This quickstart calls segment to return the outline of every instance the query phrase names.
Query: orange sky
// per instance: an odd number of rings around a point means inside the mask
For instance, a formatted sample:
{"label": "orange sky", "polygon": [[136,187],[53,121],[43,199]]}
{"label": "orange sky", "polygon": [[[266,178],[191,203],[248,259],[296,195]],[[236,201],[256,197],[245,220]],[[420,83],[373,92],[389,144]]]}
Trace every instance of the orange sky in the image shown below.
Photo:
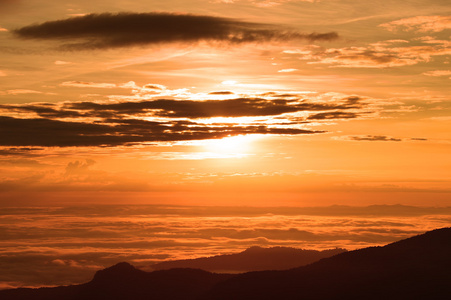
{"label": "orange sky", "polygon": [[350,249],[384,244],[440,227],[450,226],[451,220],[451,42],[451,8],[448,0],[157,0],[61,1],[39,0],[0,0],[0,266],[0,288],[73,284],[89,281],[95,271],[125,260],[141,267],[164,260],[235,253],[251,246],[281,246],[316,249],[343,247]]}
{"label": "orange sky", "polygon": [[35,1],[0,1],[0,205],[51,205],[81,203],[113,203],[271,206],[403,204],[426,206],[448,206],[450,201],[451,171],[450,42],[451,24],[449,1],[383,1],[359,2],[343,0],[301,1],[290,0],[182,1]]}

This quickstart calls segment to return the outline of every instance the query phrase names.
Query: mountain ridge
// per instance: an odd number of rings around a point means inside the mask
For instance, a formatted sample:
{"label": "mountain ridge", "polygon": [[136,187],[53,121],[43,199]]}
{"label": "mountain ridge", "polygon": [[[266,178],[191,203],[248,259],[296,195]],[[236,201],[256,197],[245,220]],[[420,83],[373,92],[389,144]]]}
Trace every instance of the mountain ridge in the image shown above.
{"label": "mountain ridge", "polygon": [[339,299],[393,300],[406,299],[446,299],[451,293],[451,234],[451,228],[442,228],[380,247],[372,247],[346,252],[303,266],[286,270],[266,271],[256,271],[236,275],[226,274],[218,274],[196,269],[176,269],[147,272],[138,269],[127,263],[120,263],[97,272],[92,281],[79,285],[53,288],[0,290],[0,299],[5,300],[97,300],[101,299],[120,300],[149,300],[153,299],[164,300],[224,300],[228,299],[241,300],[257,299],[262,300],[283,300],[306,299],[324,300]]}
{"label": "mountain ridge", "polygon": [[284,271],[273,271],[253,272],[240,275],[220,283],[201,299],[215,300],[230,299],[238,300],[245,299],[315,299],[319,300],[340,299],[446,299],[442,296],[451,294],[451,274],[449,270],[451,266],[451,228],[442,228],[380,247],[372,247],[346,252],[305,266]]}
{"label": "mountain ridge", "polygon": [[257,246],[253,246],[243,251],[238,253],[218,255],[209,257],[204,257],[193,259],[166,261],[149,266],[146,270],[158,270],[174,268],[196,268],[212,272],[221,273],[241,273],[253,271],[272,270],[284,270],[309,264],[324,258],[332,256],[347,251],[347,250],[339,248],[324,250],[323,251],[299,249],[290,247],[275,247],[265,248]]}

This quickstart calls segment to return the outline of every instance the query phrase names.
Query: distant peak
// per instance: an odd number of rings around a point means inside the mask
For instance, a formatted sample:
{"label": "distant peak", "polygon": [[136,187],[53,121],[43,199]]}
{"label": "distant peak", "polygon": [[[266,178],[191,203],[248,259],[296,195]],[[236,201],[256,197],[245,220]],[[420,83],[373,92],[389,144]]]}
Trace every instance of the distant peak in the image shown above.
{"label": "distant peak", "polygon": [[243,252],[250,252],[261,251],[265,249],[265,248],[258,246],[252,246],[248,248]]}
{"label": "distant peak", "polygon": [[103,270],[116,271],[114,270],[121,271],[128,271],[137,269],[134,266],[127,262],[121,262],[105,269]]}
{"label": "distant peak", "polygon": [[134,266],[126,262],[121,262],[117,264],[102,270],[97,271],[94,277],[94,281],[97,281],[110,280],[113,278],[117,278],[128,277],[129,275],[138,271]]}

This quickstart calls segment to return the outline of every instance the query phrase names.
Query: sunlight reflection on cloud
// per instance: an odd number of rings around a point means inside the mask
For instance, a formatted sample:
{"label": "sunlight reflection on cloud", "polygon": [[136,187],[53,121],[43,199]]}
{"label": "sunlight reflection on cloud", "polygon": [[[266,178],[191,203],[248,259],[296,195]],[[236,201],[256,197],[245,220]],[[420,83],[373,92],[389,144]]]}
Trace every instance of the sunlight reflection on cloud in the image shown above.
{"label": "sunlight reflection on cloud", "polygon": [[[236,252],[254,245],[265,246],[283,246],[314,249],[328,249],[338,247],[351,249],[384,244],[439,227],[449,226],[451,211],[435,209],[416,210],[408,207],[404,208],[405,213],[389,206],[382,206],[378,209],[387,211],[376,216],[371,215],[372,208],[349,208],[340,213],[333,207],[309,209],[294,208],[241,208],[136,206],[69,207],[4,209],[0,217],[0,233],[2,237],[0,244],[0,261],[7,272],[0,276],[0,282],[5,286],[12,281],[25,285],[67,284],[87,281],[95,270],[123,261],[128,261],[143,266],[169,259],[182,259]],[[43,273],[55,273],[55,267],[65,276],[58,278],[41,277]],[[25,275],[24,270],[35,270]]]}

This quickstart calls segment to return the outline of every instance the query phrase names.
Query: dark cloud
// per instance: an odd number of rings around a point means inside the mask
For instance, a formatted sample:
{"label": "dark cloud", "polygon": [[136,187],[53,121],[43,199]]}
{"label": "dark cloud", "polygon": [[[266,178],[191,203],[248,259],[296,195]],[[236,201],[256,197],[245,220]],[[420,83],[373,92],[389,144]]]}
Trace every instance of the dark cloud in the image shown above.
{"label": "dark cloud", "polygon": [[[310,117],[312,119],[353,118],[359,117],[357,113],[343,112],[345,110],[362,108],[366,105],[347,98],[329,103],[317,103],[306,100],[292,99],[292,100],[282,98],[293,98],[293,94],[279,99],[249,98],[239,98],[223,100],[185,100],[163,99],[136,101],[130,101],[115,103],[77,102],[66,103],[61,107],[50,104],[12,105],[0,105],[0,108],[17,112],[35,112],[38,116],[52,119],[89,117],[110,118],[127,115],[148,114],[154,116],[172,118],[188,118],[195,119],[199,118],[230,117],[274,116],[286,113],[292,113],[304,111],[327,111]],[[219,93],[227,95],[228,91]]]}
{"label": "dark cloud", "polygon": [[229,91],[219,91],[215,92],[211,92],[208,94],[213,95],[230,95],[234,94],[233,92]]}
{"label": "dark cloud", "polygon": [[217,41],[237,44],[251,42],[284,41],[301,39],[311,41],[328,41],[337,39],[339,35],[335,32],[323,33],[303,33],[268,24],[243,22],[234,19],[199,15],[153,12],[149,13],[123,13],[113,14],[109,13],[93,14],[36,24],[16,29],[12,31],[18,36],[24,38],[59,40],[64,43],[63,49],[97,49],[123,47],[174,42],[184,42]]}
{"label": "dark cloud", "polygon": [[336,56],[337,61],[338,60],[342,60],[361,61],[368,61],[372,62],[376,64],[380,64],[382,65],[397,61],[398,57],[396,55],[392,54],[385,54],[387,53],[382,54],[376,51],[370,50],[366,50],[356,54],[346,55],[340,55]]}
{"label": "dark cloud", "polygon": [[0,146],[57,146],[61,147],[72,146],[110,146],[152,142],[198,140],[223,138],[229,136],[251,134],[287,134],[291,135],[319,133],[324,131],[318,131],[290,128],[271,128],[265,125],[253,125],[243,126],[232,124],[204,125],[186,121],[155,122],[142,120],[112,120],[117,124],[99,123],[67,122],[63,121],[46,119],[22,119],[0,116]]}
{"label": "dark cloud", "polygon": [[27,112],[33,112],[42,117],[53,118],[75,118],[85,116],[84,114],[73,110],[63,110],[52,107],[52,104],[48,103],[41,103],[43,104],[23,105],[0,105],[0,109],[3,109],[20,112],[18,111]]}
{"label": "dark cloud", "polygon": [[348,137],[352,140],[359,141],[392,141],[399,142],[403,140],[399,138],[395,138],[381,135],[368,135],[364,136],[354,136]]}
{"label": "dark cloud", "polygon": [[359,115],[357,113],[347,112],[342,112],[338,111],[336,112],[327,112],[315,114],[308,117],[307,120],[320,120],[339,119],[348,119],[357,118]]}
{"label": "dark cloud", "polygon": [[0,156],[33,156],[35,155],[30,152],[34,151],[37,151],[45,149],[43,148],[34,148],[26,147],[22,147],[20,148],[8,148],[0,149]]}
{"label": "dark cloud", "polygon": [[[67,122],[45,119],[19,119],[10,117],[0,116],[0,145],[5,146],[65,146],[86,145],[118,144],[118,136],[112,136],[114,130],[111,126],[72,122]],[[94,141],[99,138],[99,143]]]}
{"label": "dark cloud", "polygon": [[[53,147],[82,146],[107,146],[140,144],[144,143],[215,139],[238,135],[259,134],[294,135],[320,133],[325,132],[299,128],[303,124],[308,124],[312,120],[347,119],[359,118],[366,105],[360,98],[354,96],[318,102],[307,99],[301,99],[292,94],[280,95],[274,93],[268,98],[237,98],[222,100],[194,100],[156,99],[137,101],[109,102],[76,102],[0,105],[0,109],[7,116],[0,116],[0,146],[14,147],[39,146]],[[232,121],[237,117],[253,117],[256,119],[246,124]],[[230,118],[231,122],[223,123],[214,120],[217,116]],[[267,123],[267,119],[282,120],[276,123]],[[300,112],[306,113],[308,117],[295,115]],[[229,95],[229,92],[215,92],[224,95]],[[211,119],[206,123],[198,119]]]}
{"label": "dark cloud", "polygon": [[91,102],[70,103],[65,106],[71,110],[88,111],[92,114],[114,112],[114,114],[132,114],[143,113],[152,111],[156,115],[162,117],[193,118],[232,117],[257,116],[271,116],[302,111],[315,111],[339,109],[349,109],[355,106],[346,104],[327,104],[304,102],[300,102],[297,100],[290,100],[280,99],[270,100],[259,98],[236,98],[238,99],[197,101],[189,100],[177,100],[167,99],[149,100],[137,102],[127,102],[108,104],[103,104]]}
{"label": "dark cloud", "polygon": [[161,90],[164,90],[164,86],[159,85],[155,84],[147,84],[142,87],[145,89]]}
{"label": "dark cloud", "polygon": [[346,98],[345,97],[346,103],[349,105],[356,105],[362,102],[362,98],[358,96],[350,96]]}

